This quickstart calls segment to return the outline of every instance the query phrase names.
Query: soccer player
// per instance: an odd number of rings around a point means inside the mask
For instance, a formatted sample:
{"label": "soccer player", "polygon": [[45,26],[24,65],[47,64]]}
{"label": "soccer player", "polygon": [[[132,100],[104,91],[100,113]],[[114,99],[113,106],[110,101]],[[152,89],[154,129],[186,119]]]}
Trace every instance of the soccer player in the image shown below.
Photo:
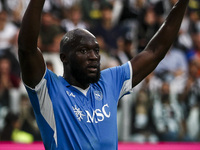
{"label": "soccer player", "polygon": [[142,52],[128,62],[120,66],[104,70],[100,72],[100,63],[99,46],[95,36],[86,30],[82,29],[76,29],[66,33],[60,43],[60,57],[63,64],[64,70],[63,76],[58,76],[49,70],[47,68],[41,52],[37,47],[37,42],[40,26],[40,18],[45,0],[31,0],[23,18],[18,40],[19,48],[19,57],[22,74],[22,78],[27,90],[30,100],[32,104],[38,125],[40,130],[44,145],[47,150],[61,149],[67,150],[78,149],[89,150],[116,150],[118,145],[117,132],[117,107],[118,101],[123,95],[127,93],[150,73],[152,72],[165,55],[176,37],[189,0],[179,0],[172,9],[169,15],[161,27]]}

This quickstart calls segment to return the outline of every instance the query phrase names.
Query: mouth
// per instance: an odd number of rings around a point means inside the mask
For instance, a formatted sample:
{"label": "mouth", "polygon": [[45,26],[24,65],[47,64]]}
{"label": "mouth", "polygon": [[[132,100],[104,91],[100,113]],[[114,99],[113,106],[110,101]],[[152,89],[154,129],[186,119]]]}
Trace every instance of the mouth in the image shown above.
{"label": "mouth", "polygon": [[97,67],[91,66],[86,68],[88,69],[87,70],[92,73],[96,73],[98,69]]}
{"label": "mouth", "polygon": [[88,71],[92,73],[96,73],[98,70],[99,65],[97,64],[93,65],[89,65],[87,68]]}
{"label": "mouth", "polygon": [[89,67],[88,70],[93,71],[97,71],[97,68],[93,67]]}

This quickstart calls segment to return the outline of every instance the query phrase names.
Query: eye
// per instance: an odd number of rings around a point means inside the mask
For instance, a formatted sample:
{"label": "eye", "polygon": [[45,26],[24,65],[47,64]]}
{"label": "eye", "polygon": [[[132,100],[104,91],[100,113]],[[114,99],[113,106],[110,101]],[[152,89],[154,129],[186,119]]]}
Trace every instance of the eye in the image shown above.
{"label": "eye", "polygon": [[96,48],[95,51],[96,54],[99,54],[99,48]]}
{"label": "eye", "polygon": [[87,52],[87,50],[86,49],[82,49],[79,51],[83,54],[86,54]]}

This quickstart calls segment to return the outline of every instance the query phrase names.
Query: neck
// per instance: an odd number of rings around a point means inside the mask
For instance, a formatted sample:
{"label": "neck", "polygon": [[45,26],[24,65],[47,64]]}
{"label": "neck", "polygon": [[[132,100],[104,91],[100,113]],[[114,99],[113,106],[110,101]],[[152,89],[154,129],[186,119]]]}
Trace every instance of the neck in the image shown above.
{"label": "neck", "polygon": [[69,84],[80,88],[83,89],[87,89],[88,88],[90,84],[88,83],[81,83],[77,81],[74,77],[70,75],[64,74],[63,77]]}

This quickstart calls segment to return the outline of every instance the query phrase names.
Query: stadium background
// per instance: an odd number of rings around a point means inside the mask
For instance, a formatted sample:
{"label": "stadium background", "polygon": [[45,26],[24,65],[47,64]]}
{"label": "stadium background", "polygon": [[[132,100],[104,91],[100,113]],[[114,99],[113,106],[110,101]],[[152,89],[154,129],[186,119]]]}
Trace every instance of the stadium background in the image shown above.
{"label": "stadium background", "polygon": [[[119,149],[128,149],[134,147],[134,149],[144,149],[153,146],[152,149],[170,149],[174,149],[196,149],[199,144],[200,136],[200,49],[200,0],[190,0],[189,6],[184,18],[182,25],[176,40],[173,44],[165,58],[153,72],[134,88],[133,92],[128,96],[123,97],[119,104],[118,115]],[[42,15],[41,26],[41,30],[38,42],[38,46],[42,51],[48,68],[52,70],[58,75],[62,75],[63,70],[62,65],[59,59],[59,41],[65,32],[78,27],[87,29],[95,35],[100,45],[101,61],[101,69],[121,65],[142,51],[148,42],[158,29],[163,22],[173,5],[177,0],[76,0],[46,0]],[[17,39],[22,17],[28,4],[29,0],[0,0],[0,142],[0,150],[9,149],[20,147],[24,149],[27,145],[33,148],[36,146],[42,147],[41,138],[33,113],[31,106],[20,77],[20,71],[17,53]],[[19,143],[26,143],[25,146]],[[18,143],[16,146],[12,143]]]}

